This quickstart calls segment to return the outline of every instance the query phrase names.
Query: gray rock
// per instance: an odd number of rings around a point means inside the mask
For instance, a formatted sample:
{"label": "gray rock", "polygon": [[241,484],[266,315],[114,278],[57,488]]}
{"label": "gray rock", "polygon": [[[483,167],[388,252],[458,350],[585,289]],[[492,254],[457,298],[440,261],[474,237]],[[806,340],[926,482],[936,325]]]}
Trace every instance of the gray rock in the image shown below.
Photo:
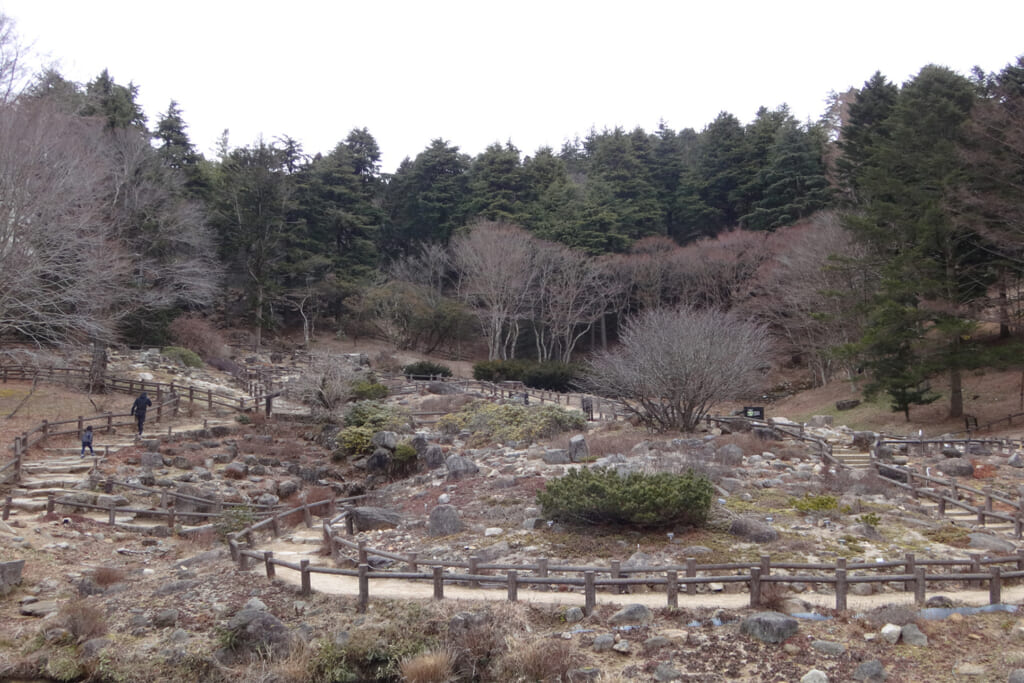
{"label": "gray rock", "polygon": [[547,449],[542,453],[541,457],[544,463],[550,465],[558,465],[569,464],[572,462],[569,453],[566,449]]}
{"label": "gray rock", "polygon": [[622,568],[631,568],[648,567],[656,564],[655,559],[650,555],[641,551],[637,551],[630,556],[626,561],[622,563]]}
{"label": "gray rock", "polygon": [[828,683],[829,679],[826,673],[817,669],[812,669],[800,679],[800,683]]}
{"label": "gray rock", "polygon": [[193,465],[189,459],[182,455],[178,455],[173,457],[172,462],[172,466],[176,468],[181,469],[188,470],[193,468]]}
{"label": "gray rock", "polygon": [[852,444],[853,448],[866,452],[874,445],[877,435],[871,431],[855,431],[852,436]]}
{"label": "gray rock", "polygon": [[1024,468],[1024,454],[1018,451],[1013,453],[1007,460],[1007,465],[1016,468]]}
{"label": "gray rock", "polygon": [[955,457],[957,458],[950,458],[940,463],[937,468],[941,472],[947,476],[968,477],[972,476],[974,472],[974,466],[972,462],[964,458]]}
{"label": "gray rock", "polygon": [[172,627],[176,625],[179,616],[179,612],[177,609],[170,608],[159,610],[154,616],[153,621],[153,625],[158,628]]}
{"label": "gray rock", "polygon": [[55,600],[42,600],[33,602],[20,604],[19,613],[25,616],[40,617],[44,617],[56,613],[59,609]]}
{"label": "gray rock", "polygon": [[831,415],[813,415],[808,422],[808,425],[815,428],[821,428],[832,427],[834,423],[834,417]]}
{"label": "gray rock", "polygon": [[392,431],[381,431],[374,434],[371,438],[371,443],[375,446],[386,449],[393,452],[398,444],[398,435]]}
{"label": "gray rock", "polygon": [[398,513],[384,508],[369,506],[361,506],[351,509],[354,527],[357,532],[379,529],[389,529],[398,527],[402,521],[402,516]]}
{"label": "gray rock", "polygon": [[949,597],[941,595],[937,595],[928,598],[925,603],[925,607],[930,608],[952,608],[954,605],[953,601]]}
{"label": "gray rock", "polygon": [[669,638],[662,636],[653,636],[646,639],[643,644],[643,649],[645,653],[657,651],[658,650],[669,646],[671,642]]}
{"label": "gray rock", "polygon": [[643,604],[634,603],[625,606],[609,618],[609,622],[616,625],[629,624],[640,624],[649,622],[653,617],[651,610]]}
{"label": "gray rock", "polygon": [[697,545],[693,546],[687,546],[681,549],[681,553],[686,557],[695,557],[701,555],[711,554],[712,550],[704,546]]}
{"label": "gray rock", "polygon": [[919,628],[915,623],[908,623],[902,627],[901,635],[902,641],[906,644],[916,646],[928,646],[928,638]]}
{"label": "gray rock", "polygon": [[257,505],[268,507],[272,507],[276,505],[280,502],[280,498],[272,493],[267,492],[258,496],[255,501]]}
{"label": "gray rock", "polygon": [[840,411],[850,410],[855,408],[860,405],[861,401],[858,399],[846,399],[842,400],[836,401],[835,405],[837,410]]}
{"label": "gray rock", "polygon": [[545,520],[542,518],[536,517],[532,517],[526,519],[523,524],[523,528],[526,530],[535,530],[544,528],[545,524]]}
{"label": "gray rock", "polygon": [[436,537],[445,536],[461,532],[465,528],[457,509],[451,505],[438,505],[430,513],[428,523],[428,534],[432,537]]}
{"label": "gray rock", "polygon": [[365,463],[365,469],[370,473],[382,473],[387,471],[392,461],[392,452],[385,448],[377,447],[371,455],[366,458]]}
{"label": "gray rock", "polygon": [[846,646],[842,643],[834,641],[816,640],[811,642],[811,647],[815,650],[824,654],[835,656],[842,655],[846,650]]}
{"label": "gray rock", "polygon": [[734,520],[730,526],[729,533],[748,541],[758,543],[767,543],[778,539],[778,532],[768,524],[758,519],[751,517],[742,517]]}
{"label": "gray rock", "polygon": [[760,612],[745,618],[741,623],[740,629],[741,633],[748,635],[763,642],[774,643],[780,643],[792,636],[797,632],[799,626],[796,619],[787,615],[775,612]]}
{"label": "gray rock", "polygon": [[440,446],[436,444],[429,444],[420,457],[427,469],[437,469],[445,464],[444,452]]}
{"label": "gray rock", "polygon": [[735,444],[726,444],[715,450],[715,460],[722,465],[731,466],[738,466],[742,464],[744,452],[742,448]]}
{"label": "gray rock", "polygon": [[236,635],[233,640],[236,650],[270,652],[276,654],[285,654],[291,650],[292,639],[287,627],[282,621],[267,611],[258,609],[243,609],[230,618],[226,627]]}
{"label": "gray rock", "polygon": [[663,682],[681,680],[684,674],[673,668],[670,664],[664,663],[659,663],[654,672],[653,676],[656,681]]}
{"label": "gray rock", "polygon": [[976,532],[968,534],[969,539],[969,548],[987,550],[998,552],[1013,553],[1017,552],[1015,544],[1008,540],[990,535],[985,533]]}
{"label": "gray rock", "polygon": [[479,470],[478,466],[471,460],[463,456],[456,454],[450,454],[445,461],[445,465],[448,471],[448,478],[456,480],[477,474]]}
{"label": "gray rock", "polygon": [[615,643],[614,637],[610,634],[603,634],[596,636],[592,644],[592,649],[596,652],[605,652],[610,651]]}
{"label": "gray rock", "polygon": [[226,465],[223,471],[223,475],[228,478],[239,479],[245,479],[248,475],[248,466],[240,462],[231,462]]}
{"label": "gray rock", "polygon": [[879,660],[875,659],[864,662],[857,667],[852,676],[853,680],[858,681],[863,681],[867,683],[882,683],[888,678],[888,674]]}
{"label": "gray rock", "polygon": [[570,440],[568,452],[569,458],[571,462],[578,463],[586,462],[590,460],[589,448],[583,435],[574,435]]}
{"label": "gray rock", "polygon": [[25,564],[25,560],[12,560],[0,562],[0,596],[6,595],[16,586],[20,584],[22,580],[22,574]]}
{"label": "gray rock", "polygon": [[81,645],[80,653],[83,658],[88,660],[96,657],[100,652],[108,647],[113,642],[108,638],[99,637],[88,640]]}
{"label": "gray rock", "polygon": [[300,487],[300,483],[294,480],[286,479],[278,483],[278,496],[282,499],[286,499],[297,493]]}
{"label": "gray rock", "polygon": [[629,655],[631,648],[629,640],[622,640],[612,645],[612,650],[616,652],[625,655]]}
{"label": "gray rock", "polygon": [[1024,683],[1024,668],[1012,670],[1007,680],[1007,683]]}
{"label": "gray rock", "polygon": [[583,610],[578,607],[574,606],[568,608],[565,612],[564,616],[566,623],[576,623],[583,620],[584,616]]}
{"label": "gray rock", "polygon": [[145,452],[140,455],[140,466],[146,468],[159,468],[164,466],[163,456],[159,453],[155,452]]}

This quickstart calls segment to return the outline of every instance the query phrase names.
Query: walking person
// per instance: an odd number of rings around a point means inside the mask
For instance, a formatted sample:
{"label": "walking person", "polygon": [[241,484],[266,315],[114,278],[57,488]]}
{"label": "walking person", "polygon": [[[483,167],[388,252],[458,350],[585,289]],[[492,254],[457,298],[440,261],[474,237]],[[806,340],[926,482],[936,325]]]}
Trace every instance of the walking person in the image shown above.
{"label": "walking person", "polygon": [[85,431],[81,434],[81,442],[82,446],[80,458],[84,458],[86,448],[90,450],[90,455],[95,456],[93,448],[93,428],[91,425],[86,427]]}
{"label": "walking person", "polygon": [[144,390],[139,397],[134,402],[131,409],[131,415],[136,418],[138,427],[138,436],[141,437],[148,407],[152,406],[152,402]]}

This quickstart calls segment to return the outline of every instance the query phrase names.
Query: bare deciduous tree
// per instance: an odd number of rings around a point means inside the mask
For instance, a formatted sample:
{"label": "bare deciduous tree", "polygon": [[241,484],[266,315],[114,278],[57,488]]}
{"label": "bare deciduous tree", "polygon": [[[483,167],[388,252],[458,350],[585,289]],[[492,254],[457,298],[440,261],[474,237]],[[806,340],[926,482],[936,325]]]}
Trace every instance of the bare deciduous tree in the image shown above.
{"label": "bare deciduous tree", "polygon": [[311,413],[318,418],[338,414],[352,395],[353,386],[361,375],[360,371],[352,364],[340,358],[326,354],[313,354],[306,370],[288,385],[287,393],[310,407]]}
{"label": "bare deciduous tree", "polygon": [[522,321],[528,318],[531,307],[535,274],[534,257],[536,250],[536,240],[524,230],[511,224],[483,221],[472,226],[469,232],[456,238],[453,243],[453,259],[459,274],[458,292],[477,316],[488,345],[489,360],[514,358]]}
{"label": "bare deciduous tree", "polygon": [[675,309],[655,309],[646,311],[627,322],[622,331],[618,348],[597,354],[590,362],[585,380],[586,388],[594,393],[618,399],[649,428],[660,431],[673,430],[692,431],[715,403],[748,395],[757,390],[761,373],[769,364],[770,344],[766,327],[714,309],[699,310],[683,307]]}
{"label": "bare deciduous tree", "polygon": [[24,85],[28,72],[26,59],[29,49],[17,34],[15,21],[0,11],[0,105],[12,102]]}
{"label": "bare deciduous tree", "polygon": [[124,251],[104,211],[108,187],[101,123],[57,113],[45,102],[35,101],[0,106],[0,206],[5,207],[0,229],[0,335],[13,335],[46,344],[75,339],[112,340],[124,286],[131,269],[130,255]]}

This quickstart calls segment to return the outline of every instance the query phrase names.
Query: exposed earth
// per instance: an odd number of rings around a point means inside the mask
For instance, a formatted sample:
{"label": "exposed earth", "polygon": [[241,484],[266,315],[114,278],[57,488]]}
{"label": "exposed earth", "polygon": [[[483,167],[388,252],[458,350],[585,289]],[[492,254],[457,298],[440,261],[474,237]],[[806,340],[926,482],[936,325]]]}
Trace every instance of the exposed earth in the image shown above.
{"label": "exposed earth", "polygon": [[[583,605],[580,593],[520,592],[520,604],[478,600],[490,591],[452,587],[443,602],[429,601],[429,585],[373,587],[368,614],[356,614],[352,586],[319,584],[311,597],[298,596],[296,575],[283,572],[272,583],[259,568],[242,573],[227,555],[220,533],[185,536],[111,530],[104,516],[60,509],[54,514],[18,509],[0,529],[0,562],[25,559],[22,582],[0,601],[0,680],[32,679],[55,680],[400,680],[398,662],[422,650],[448,652],[462,680],[569,680],[637,680],[736,681],[868,680],[873,661],[893,681],[1007,681],[1024,663],[1024,626],[1018,613],[998,612],[925,620],[899,585],[868,595],[852,595],[846,613],[830,609],[835,599],[820,587],[770,596],[764,609],[818,613],[824,620],[800,619],[798,632],[781,643],[766,643],[739,632],[741,620],[751,614],[748,596],[727,585],[720,591],[680,597],[680,608],[667,609],[663,593],[643,591],[627,595],[601,594],[595,615],[573,622],[566,607]],[[362,503],[398,511],[404,520],[397,528],[360,534],[374,548],[440,558],[464,558],[468,552],[485,552],[497,562],[526,562],[539,557],[598,565],[640,557],[655,565],[677,563],[700,547],[700,563],[754,561],[760,556],[803,561],[904,556],[966,556],[970,525],[940,520],[925,506],[874,480],[855,491],[840,477],[826,477],[814,452],[795,441],[764,442],[747,434],[651,435],[624,424],[589,424],[586,439],[594,459],[621,454],[628,462],[670,469],[690,460],[671,440],[701,439],[742,448],[743,463],[705,462],[708,474],[741,481],[724,496],[708,528],[649,532],[564,527],[522,528],[545,481],[567,467],[543,461],[546,449],[567,447],[570,433],[543,443],[470,447],[456,439],[437,443],[476,462],[480,473],[454,481],[442,470],[368,484],[366,472],[349,461],[335,462],[318,425],[290,419],[236,421],[232,414],[206,414],[198,408],[158,428],[186,432],[208,420],[231,425],[230,433],[162,439],[157,448],[165,463],[155,474],[170,485],[217,486],[228,500],[280,494],[282,482],[299,479],[301,485],[282,504],[367,492]],[[913,409],[909,425],[879,402],[838,413],[835,400],[860,397],[852,383],[839,383],[766,402],[768,414],[805,423],[812,415],[833,414],[837,440],[854,429],[935,436],[963,429],[962,420],[945,420],[943,404]],[[91,397],[51,385],[31,384],[0,384],[0,441],[6,444],[38,422],[127,408],[128,396]],[[1020,375],[988,372],[967,378],[968,411],[982,424],[1019,411]],[[118,442],[117,450],[73,477],[81,491],[107,478],[138,478],[141,458],[153,445],[100,434],[96,445]],[[231,385],[226,376],[125,357],[111,374],[148,373],[157,378]],[[722,530],[721,519],[769,512],[780,538],[766,543],[747,542]],[[459,512],[467,530],[449,536],[429,537],[427,515],[443,494]],[[253,612],[269,614],[289,635],[287,647],[272,639],[253,645],[240,636]],[[1005,457],[992,454],[975,463],[988,466],[985,483],[1015,496],[1022,471],[1005,465]],[[299,518],[274,551],[317,558],[319,548]],[[31,460],[76,459],[77,441],[69,436],[33,450]],[[793,507],[794,498],[833,495],[846,511],[810,515]],[[459,403],[456,399],[423,392],[391,398],[408,411]],[[889,643],[883,635],[885,624],[918,625],[928,644]],[[938,591],[960,605],[984,604],[988,594],[951,582]],[[611,619],[621,605],[646,603],[652,614],[637,624],[616,625]],[[242,480],[225,479],[218,454],[263,467]],[[795,474],[779,486],[762,487],[764,472],[756,458]],[[373,361],[383,349],[345,342],[334,347],[346,353],[362,350]],[[1022,585],[1006,582],[1003,603],[1020,605]],[[880,517],[875,535],[856,521],[865,512]],[[319,468],[315,481],[302,481],[293,468]],[[1019,548],[1013,537],[990,529],[991,535]],[[51,603],[53,608],[26,612],[26,605]],[[1007,424],[996,435],[1020,438]],[[603,650],[608,635],[621,649]],[[443,360],[464,376],[470,369]],[[785,377],[770,394],[784,394]]]}

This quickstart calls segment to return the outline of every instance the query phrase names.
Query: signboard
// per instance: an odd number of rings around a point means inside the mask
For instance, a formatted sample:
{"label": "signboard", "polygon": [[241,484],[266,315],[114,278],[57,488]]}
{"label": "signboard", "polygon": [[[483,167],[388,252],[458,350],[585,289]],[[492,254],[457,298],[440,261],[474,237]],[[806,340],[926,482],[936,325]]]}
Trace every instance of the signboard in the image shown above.
{"label": "signboard", "polygon": [[765,415],[765,411],[764,407],[759,407],[756,406],[752,407],[743,407],[743,416],[752,419],[764,420]]}

